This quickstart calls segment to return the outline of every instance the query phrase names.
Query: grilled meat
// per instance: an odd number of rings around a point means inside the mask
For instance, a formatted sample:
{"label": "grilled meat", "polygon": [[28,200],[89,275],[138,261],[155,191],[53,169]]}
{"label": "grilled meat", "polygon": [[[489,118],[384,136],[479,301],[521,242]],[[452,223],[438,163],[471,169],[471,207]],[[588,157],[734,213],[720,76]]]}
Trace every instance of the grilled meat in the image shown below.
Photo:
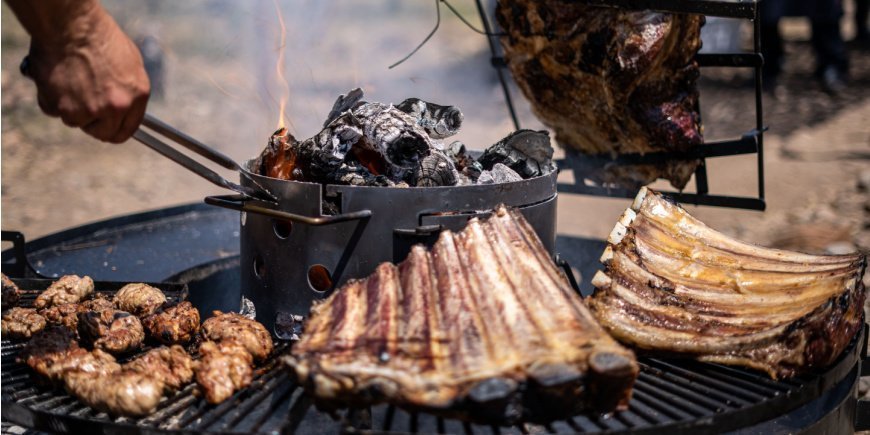
{"label": "grilled meat", "polygon": [[164,344],[183,344],[189,342],[199,332],[200,322],[200,318],[198,310],[188,301],[184,301],[179,304],[163,308],[150,316],[143,318],[142,322],[148,334],[148,336]]}
{"label": "grilled meat", "polygon": [[567,416],[584,409],[611,410],[626,407],[638,368],[632,353],[619,345],[600,327],[550,258],[534,231],[518,211],[499,207],[491,218],[484,221],[473,218],[461,233],[442,232],[430,252],[418,244],[401,265],[381,264],[374,274],[363,280],[352,281],[312,308],[301,339],[283,360],[321,406],[327,407],[383,401],[476,420],[509,421],[520,419],[544,420]]}
{"label": "grilled meat", "polygon": [[616,225],[602,259],[607,268],[592,279],[597,291],[586,302],[607,331],[623,343],[647,352],[692,357],[704,361],[743,366],[765,371],[773,378],[784,378],[826,366],[835,361],[862,326],[865,293],[862,280],[867,258],[861,255],[820,256],[763,248],[737,241],[711,229],[659,194],[644,188]]}
{"label": "grilled meat", "polygon": [[127,285],[122,288],[115,294],[114,299],[115,307],[120,310],[128,312],[138,317],[143,318],[154,313],[166,302],[166,298],[162,291],[152,286],[142,283],[133,283]]}
{"label": "grilled meat", "polygon": [[207,401],[212,404],[220,403],[230,397],[234,392],[247,386],[251,383],[253,375],[253,357],[245,346],[234,340],[223,340],[218,343],[207,341],[202,343],[199,349],[201,358],[195,371],[196,381],[203,391]]}
{"label": "grilled meat", "polygon": [[65,368],[75,364],[78,358],[79,350],[84,350],[78,345],[73,331],[61,326],[49,326],[32,337],[19,357],[38,374],[44,378],[54,382],[59,381]]}
{"label": "grilled meat", "polygon": [[46,319],[38,313],[35,309],[16,307],[2,313],[2,335],[4,339],[27,339],[38,332],[44,329],[46,325]]}
{"label": "grilled meat", "polygon": [[124,365],[125,370],[156,377],[162,380],[164,384],[165,392],[169,393],[179,390],[193,379],[196,363],[181,346],[174,345],[170,347],[161,347],[153,349],[141,356]]}
{"label": "grilled meat", "polygon": [[138,318],[127,312],[110,309],[98,311],[87,311],[78,314],[78,329],[79,335],[83,341],[97,349],[101,349],[112,354],[125,354],[139,349],[145,336],[141,322]]}
{"label": "grilled meat", "polygon": [[94,292],[94,282],[89,276],[81,277],[74,275],[67,275],[62,277],[53,283],[44,291],[37,296],[34,305],[36,309],[40,310],[68,303],[76,303],[83,300]]}
{"label": "grilled meat", "polygon": [[90,407],[113,415],[132,416],[144,416],[154,412],[162,397],[164,389],[164,382],[160,377],[135,371],[121,369],[108,375],[92,372],[72,371],[65,376],[65,384],[68,392]]}
{"label": "grilled meat", "polygon": [[[703,143],[696,82],[700,71],[694,57],[701,45],[700,30],[704,17],[697,15],[675,14],[586,5],[568,0],[498,0],[497,19],[506,32],[501,40],[508,66],[539,119],[555,131],[557,143],[585,154],[608,157],[624,154],[641,154],[657,152],[684,152]],[[587,176],[598,183],[636,188],[660,178],[668,179],[675,187],[682,189],[700,162],[696,159],[641,165],[609,165]]]}
{"label": "grilled meat", "polygon": [[203,322],[201,331],[204,339],[210,341],[220,342],[228,340],[232,340],[243,346],[256,360],[263,360],[272,352],[273,346],[271,335],[262,324],[237,313],[223,313],[215,310],[212,317]]}
{"label": "grilled meat", "polygon": [[20,291],[14,282],[4,274],[0,274],[2,278],[2,304],[2,310],[6,310],[16,306],[20,298]]}
{"label": "grilled meat", "polygon": [[94,299],[87,300],[80,303],[70,303],[54,306],[40,311],[40,314],[45,317],[46,321],[51,324],[66,326],[72,330],[77,332],[78,318],[78,314],[87,311],[101,311],[113,308],[113,303],[102,295],[96,294]]}

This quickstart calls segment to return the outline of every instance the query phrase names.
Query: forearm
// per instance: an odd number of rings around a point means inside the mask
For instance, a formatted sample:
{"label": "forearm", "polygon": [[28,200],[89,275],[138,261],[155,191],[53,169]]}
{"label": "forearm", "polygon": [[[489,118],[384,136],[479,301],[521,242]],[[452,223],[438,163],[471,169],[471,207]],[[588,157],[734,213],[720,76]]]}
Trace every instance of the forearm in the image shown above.
{"label": "forearm", "polygon": [[45,49],[73,45],[93,34],[96,29],[100,28],[108,17],[98,0],[5,0],[27,32],[31,35],[32,41],[35,46]]}

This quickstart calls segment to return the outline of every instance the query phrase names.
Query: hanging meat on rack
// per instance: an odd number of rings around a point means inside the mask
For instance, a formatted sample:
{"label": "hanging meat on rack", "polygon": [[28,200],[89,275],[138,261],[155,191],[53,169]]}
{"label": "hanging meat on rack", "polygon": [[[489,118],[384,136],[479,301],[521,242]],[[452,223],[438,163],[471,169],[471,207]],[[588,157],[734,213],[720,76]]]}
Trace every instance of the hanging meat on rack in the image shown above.
{"label": "hanging meat on rack", "polygon": [[[505,32],[501,39],[508,67],[539,119],[555,131],[557,141],[561,146],[594,156],[615,157],[621,155],[687,151],[703,143],[696,82],[700,71],[694,57],[701,45],[700,30],[704,16],[628,10],[613,7],[591,6],[568,0],[498,0],[497,17]],[[636,188],[663,177],[679,190],[684,187],[699,163],[696,158],[652,164],[608,165],[584,176],[603,185]]]}
{"label": "hanging meat on rack", "polygon": [[825,367],[833,363],[862,327],[865,293],[862,280],[867,260],[862,254],[820,256],[763,248],[732,239],[707,227],[676,204],[657,193],[643,187],[632,205],[622,216],[610,236],[602,259],[607,271],[596,274],[592,281],[597,290],[586,302],[603,327],[624,344],[649,353],[690,357],[705,361],[749,367],[767,372],[772,378],[784,378]]}
{"label": "hanging meat on rack", "polygon": [[474,420],[503,422],[524,419],[546,420],[590,409],[608,412],[626,407],[638,369],[633,354],[616,343],[596,322],[520,213],[500,206],[488,220],[471,219],[463,232],[443,231],[431,251],[418,244],[402,264],[383,263],[367,279],[353,280],[313,307],[300,340],[284,360],[320,406],[362,405],[380,401]]}

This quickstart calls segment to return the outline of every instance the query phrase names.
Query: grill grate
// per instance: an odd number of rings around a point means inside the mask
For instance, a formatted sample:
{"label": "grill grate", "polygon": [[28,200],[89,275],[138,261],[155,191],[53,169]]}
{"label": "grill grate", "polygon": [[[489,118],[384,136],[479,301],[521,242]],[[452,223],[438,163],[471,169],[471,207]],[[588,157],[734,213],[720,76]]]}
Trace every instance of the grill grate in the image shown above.
{"label": "grill grate", "polygon": [[[196,385],[190,385],[162,401],[154,414],[140,419],[116,418],[95,411],[59,390],[38,386],[32,381],[30,369],[15,359],[25,344],[2,341],[2,411],[3,420],[42,430],[69,433],[217,432],[228,433],[421,432],[425,433],[508,434],[563,432],[581,432],[688,433],[721,432],[751,425],[788,412],[815,398],[855,370],[861,334],[835,365],[822,374],[808,375],[784,381],[773,381],[763,374],[741,369],[686,360],[639,359],[641,369],[628,410],[610,415],[584,415],[543,425],[526,423],[508,427],[476,425],[423,413],[408,412],[392,405],[380,405],[367,409],[350,409],[337,412],[334,418],[316,410],[312,401],[281,367],[277,356],[289,350],[290,343],[278,341],[274,355],[258,369],[252,385],[215,407],[196,396]],[[184,298],[185,289],[159,285],[171,299]],[[120,286],[97,283],[98,291],[109,294]],[[23,296],[23,305],[31,303],[37,291],[27,291]]]}

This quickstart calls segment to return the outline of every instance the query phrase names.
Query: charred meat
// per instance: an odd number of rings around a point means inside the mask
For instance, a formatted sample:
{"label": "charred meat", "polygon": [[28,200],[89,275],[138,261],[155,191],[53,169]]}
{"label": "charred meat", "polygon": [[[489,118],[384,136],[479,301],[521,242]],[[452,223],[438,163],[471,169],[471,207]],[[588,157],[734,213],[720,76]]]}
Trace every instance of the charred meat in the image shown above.
{"label": "charred meat", "polygon": [[645,352],[690,357],[705,361],[748,367],[765,371],[773,378],[785,378],[827,366],[836,360],[862,326],[865,295],[862,279],[867,259],[863,255],[820,256],[763,248],[735,240],[711,229],[660,194],[644,188],[614,228],[602,258],[607,270],[597,274],[592,281],[597,290],[586,302],[606,330],[623,343]]}
{"label": "charred meat", "polygon": [[87,311],[78,314],[78,329],[79,335],[84,342],[94,347],[116,355],[125,354],[139,349],[145,337],[144,330],[139,319],[128,312],[110,309],[98,311]]}
{"label": "charred meat", "polygon": [[[699,68],[694,58],[701,45],[700,30],[704,16],[666,13],[587,5],[566,0],[498,0],[497,17],[505,32],[501,40],[508,66],[539,119],[554,130],[558,144],[589,155],[604,156],[687,151],[703,143],[696,82],[699,76]],[[636,188],[660,178],[668,179],[676,188],[683,188],[699,163],[696,158],[655,164],[606,166],[588,177],[601,184]]]}
{"label": "charred meat", "polygon": [[213,316],[202,323],[201,334],[205,340],[217,342],[234,341],[245,348],[257,361],[261,361],[271,354],[273,347],[271,335],[262,324],[237,313],[223,313],[219,311],[214,311]]}
{"label": "charred meat", "polygon": [[2,310],[6,310],[16,306],[20,298],[20,291],[14,282],[4,274],[0,274],[2,278]]}
{"label": "charred meat", "polygon": [[35,309],[16,307],[2,313],[2,335],[4,339],[27,339],[45,328],[46,324],[46,319],[38,313]]}
{"label": "charred meat", "polygon": [[94,293],[94,282],[89,276],[81,277],[74,275],[67,275],[62,277],[52,284],[44,291],[37,296],[34,305],[36,309],[40,310],[68,303],[77,303]]}
{"label": "charred meat", "polygon": [[196,381],[202,390],[207,401],[212,404],[220,403],[232,396],[234,392],[247,386],[251,383],[253,376],[253,357],[246,347],[233,340],[224,340],[218,343],[207,341],[202,343],[199,349],[201,358],[195,371]]}
{"label": "charred meat", "polygon": [[184,301],[178,304],[162,308],[155,313],[147,317],[143,318],[142,322],[149,337],[162,343],[167,345],[187,343],[193,339],[199,331],[200,323],[200,318],[198,310],[188,301]]}
{"label": "charred meat", "polygon": [[113,308],[113,302],[101,295],[97,294],[94,298],[80,303],[70,303],[58,305],[40,311],[40,314],[45,317],[46,321],[50,324],[61,325],[77,332],[78,318],[78,314],[87,311],[101,311]]}
{"label": "charred meat", "polygon": [[123,287],[115,294],[114,299],[115,307],[122,311],[128,312],[138,317],[143,318],[154,313],[166,302],[166,298],[162,291],[152,286],[142,283],[132,283]]}
{"label": "charred meat", "polygon": [[417,245],[402,264],[381,263],[374,274],[362,280],[352,281],[312,308],[301,339],[283,360],[321,406],[364,405],[379,401],[476,420],[503,422],[522,419],[543,420],[567,416],[586,409],[609,411],[626,407],[638,368],[632,353],[618,344],[601,328],[549,256],[534,231],[518,211],[499,207],[488,220],[472,219],[462,233],[442,232],[431,251]]}
{"label": "charred meat", "polygon": [[161,347],[153,349],[141,356],[124,365],[125,370],[160,378],[164,384],[165,392],[170,393],[178,390],[192,381],[196,363],[181,346],[174,345],[170,347]]}
{"label": "charred meat", "polygon": [[20,358],[39,375],[48,380],[55,382],[60,380],[64,370],[74,365],[81,351],[87,352],[79,346],[73,331],[61,326],[49,326],[32,337],[23,351]]}

